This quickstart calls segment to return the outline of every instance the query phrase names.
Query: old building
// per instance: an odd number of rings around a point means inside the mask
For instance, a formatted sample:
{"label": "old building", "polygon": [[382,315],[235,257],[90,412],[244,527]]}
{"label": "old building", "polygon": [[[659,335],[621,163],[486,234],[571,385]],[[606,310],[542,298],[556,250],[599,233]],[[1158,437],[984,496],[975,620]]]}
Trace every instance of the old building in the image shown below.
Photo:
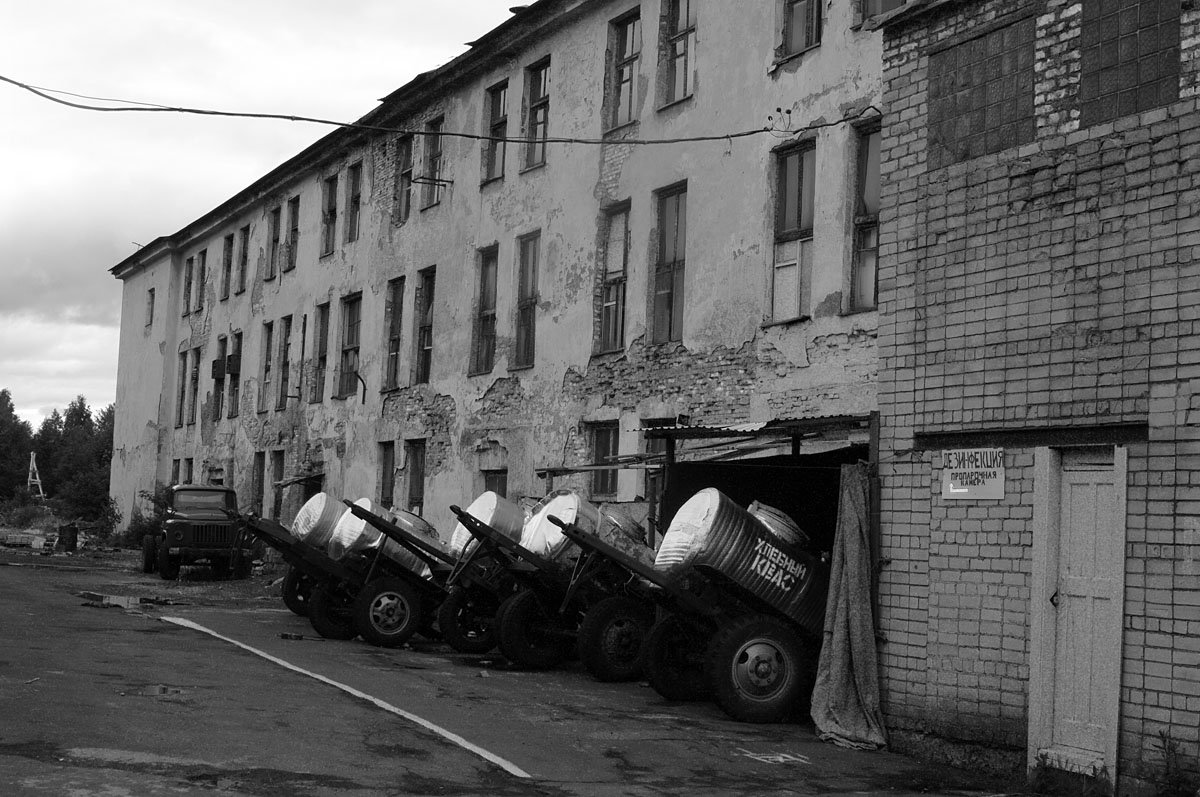
{"label": "old building", "polygon": [[[863,24],[894,1],[761,0],[732,6],[707,0],[540,0],[476,41],[465,54],[399,88],[353,127],[340,128],[176,233],[158,239],[111,269],[124,289],[112,493],[127,516],[155,481],[218,481],[238,487],[244,507],[286,520],[313,490],[419,510],[448,534],[451,504],[467,502],[485,488],[539,498],[547,489],[539,470],[608,462],[658,446],[641,432],[646,421],[713,425],[863,415],[876,409],[875,291],[881,34]],[[639,502],[656,490],[652,471],[602,470],[560,478],[599,500]],[[824,434],[865,436],[859,425]]]}
{"label": "old building", "polygon": [[1055,767],[1113,778],[1155,781],[1173,765],[1195,767],[1200,730],[1200,307],[1200,110],[1200,10],[1191,2],[1135,0],[923,0],[881,18],[884,34],[883,190],[880,257],[880,386],[883,543],[880,597],[885,710],[898,739],[922,735],[1012,751],[1014,763]]}

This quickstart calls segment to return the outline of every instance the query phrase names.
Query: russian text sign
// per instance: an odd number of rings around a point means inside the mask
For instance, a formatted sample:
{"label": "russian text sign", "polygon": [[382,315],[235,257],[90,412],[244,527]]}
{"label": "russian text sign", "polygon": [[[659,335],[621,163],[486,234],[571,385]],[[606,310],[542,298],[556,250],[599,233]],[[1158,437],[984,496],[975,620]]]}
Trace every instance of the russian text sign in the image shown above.
{"label": "russian text sign", "polygon": [[1004,468],[1003,449],[970,449],[946,450],[942,452],[942,498],[953,500],[1000,499],[1004,498]]}

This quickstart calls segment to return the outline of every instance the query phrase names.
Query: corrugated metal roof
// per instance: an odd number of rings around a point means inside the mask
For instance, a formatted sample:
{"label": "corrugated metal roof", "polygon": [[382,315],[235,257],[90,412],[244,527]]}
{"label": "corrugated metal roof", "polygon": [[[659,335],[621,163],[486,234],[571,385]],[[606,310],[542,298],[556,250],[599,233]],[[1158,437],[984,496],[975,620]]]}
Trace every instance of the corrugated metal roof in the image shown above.
{"label": "corrugated metal roof", "polygon": [[831,415],[789,419],[776,419],[765,421],[723,425],[709,425],[686,423],[644,425],[638,429],[648,437],[656,437],[682,439],[692,438],[786,436],[817,433],[827,431],[867,429],[872,417],[868,414],[857,415]]}

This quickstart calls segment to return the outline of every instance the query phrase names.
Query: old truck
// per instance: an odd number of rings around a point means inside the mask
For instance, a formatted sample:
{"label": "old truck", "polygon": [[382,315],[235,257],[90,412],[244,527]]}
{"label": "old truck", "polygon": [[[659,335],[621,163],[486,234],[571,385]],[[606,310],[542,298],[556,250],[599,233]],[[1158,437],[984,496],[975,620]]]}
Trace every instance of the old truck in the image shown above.
{"label": "old truck", "polygon": [[239,578],[248,576],[255,553],[253,538],[245,534],[238,513],[236,492],[231,488],[212,485],[183,484],[170,486],[165,515],[160,529],[144,536],[142,542],[142,571],[148,573],[158,572],[165,581],[177,579],[182,566],[206,563],[217,577],[224,577],[232,573]]}

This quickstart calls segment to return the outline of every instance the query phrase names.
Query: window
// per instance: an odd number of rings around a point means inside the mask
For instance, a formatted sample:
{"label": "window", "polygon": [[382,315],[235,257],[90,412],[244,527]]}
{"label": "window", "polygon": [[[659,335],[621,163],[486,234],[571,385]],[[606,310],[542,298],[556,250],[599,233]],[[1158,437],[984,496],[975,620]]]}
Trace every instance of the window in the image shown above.
{"label": "window", "polygon": [[530,168],[542,165],[546,162],[549,111],[550,61],[547,59],[526,69],[525,137],[527,141],[524,148],[524,168]]}
{"label": "window", "polygon": [[254,454],[252,470],[251,489],[254,502],[254,508],[261,516],[265,511],[266,500],[265,489],[265,452],[259,451]]}
{"label": "window", "polygon": [[187,378],[188,372],[188,354],[186,351],[179,353],[177,360],[177,400],[175,426],[178,428],[183,426],[186,401]]}
{"label": "window", "polygon": [[801,147],[779,152],[776,157],[776,225],[774,255],[771,283],[771,321],[783,321],[796,319],[806,315],[811,287],[815,182],[815,147],[811,142]]}
{"label": "window", "polygon": [[262,340],[262,353],[260,387],[258,399],[258,412],[267,411],[272,379],[272,362],[274,354],[273,322],[267,322],[263,323]]}
{"label": "window", "polygon": [[598,347],[601,352],[617,351],[624,348],[625,296],[630,248],[629,219],[628,203],[607,213],[605,220],[607,229],[604,256],[604,270],[601,287],[600,306],[600,332]]}
{"label": "window", "polygon": [[507,477],[508,473],[507,469],[497,469],[495,470],[485,470],[481,471],[483,479],[483,490],[493,492],[503,498],[507,498]]}
{"label": "window", "polygon": [[171,480],[171,484],[180,484],[181,460],[177,459],[172,459]]}
{"label": "window", "polygon": [[535,351],[535,323],[538,294],[538,270],[540,234],[534,233],[518,239],[518,262],[516,336],[516,350],[513,364],[517,367],[527,367],[534,365]]}
{"label": "window", "polygon": [[878,15],[884,14],[901,7],[905,4],[906,0],[862,0],[862,19],[865,20]]}
{"label": "window", "polygon": [[855,311],[873,309],[876,305],[877,258],[878,240],[878,220],[880,197],[880,130],[876,129],[862,132],[859,139],[857,178],[857,206],[855,210],[855,239],[854,262],[850,294],[850,310]]}
{"label": "window", "polygon": [[686,233],[686,186],[667,190],[658,194],[658,224],[659,228],[656,266],[654,278],[653,313],[653,343],[660,343],[681,340],[684,296],[684,276]]}
{"label": "window", "polygon": [[145,326],[149,326],[153,325],[155,304],[155,288],[148,288],[146,296]]}
{"label": "window", "polygon": [[821,0],[785,0],[784,9],[783,42],[780,55],[789,56],[797,54],[820,44],[822,23]]}
{"label": "window", "polygon": [[1180,85],[1181,3],[1158,0],[1110,0],[1083,4],[1082,19],[1081,72],[1079,91],[1082,125],[1089,126],[1171,103],[1179,98]]}
{"label": "window", "polygon": [[385,348],[386,356],[384,389],[393,389],[399,387],[400,373],[400,353],[403,317],[403,302],[405,278],[401,277],[389,281],[385,310],[385,319],[386,337]]}
{"label": "window", "polygon": [[693,91],[692,64],[696,38],[696,16],[693,0],[666,0],[664,5],[666,38],[664,44],[663,60],[664,88],[662,104],[667,105],[689,97]]}
{"label": "window", "polygon": [[413,167],[413,140],[410,135],[397,140],[396,149],[397,178],[394,208],[396,223],[404,223],[410,217],[412,202]]}
{"label": "window", "polygon": [[213,388],[212,421],[222,420],[224,408],[226,362],[228,350],[228,341],[225,335],[220,335],[217,339],[218,350],[217,357],[212,364]]}
{"label": "window", "polygon": [[192,284],[194,276],[194,257],[187,257],[185,263],[182,289],[183,287],[182,315],[186,316],[191,312],[192,292]]}
{"label": "window", "polygon": [[342,299],[342,326],[341,345],[338,374],[338,397],[344,398],[355,395],[358,390],[358,377],[362,298],[360,293]]}
{"label": "window", "polygon": [[222,263],[222,274],[220,288],[220,300],[227,300],[230,294],[230,290],[233,270],[233,261],[234,239],[233,233],[225,236],[223,240]]}
{"label": "window", "polygon": [[347,214],[345,225],[345,235],[347,243],[358,240],[361,211],[362,195],[362,165],[359,161],[349,167],[347,175],[347,196],[346,200]]}
{"label": "window", "polygon": [[299,230],[299,209],[300,199],[298,195],[288,200],[288,214],[289,228],[286,251],[286,262],[283,270],[290,270],[295,268],[297,262]]}
{"label": "window", "polygon": [[423,197],[423,206],[427,208],[440,203],[442,197],[443,179],[443,142],[441,134],[444,123],[444,118],[439,118],[426,123],[425,150],[425,169]]}
{"label": "window", "polygon": [[395,486],[395,444],[391,441],[379,443],[380,479],[380,488],[379,501],[382,506],[389,508],[393,505]]}
{"label": "window", "polygon": [[640,16],[633,14],[613,23],[610,29],[610,44],[611,62],[609,68],[609,85],[610,107],[609,126],[614,128],[633,121],[636,113],[636,94],[639,58],[641,51],[641,29]]}
{"label": "window", "polygon": [[280,207],[275,207],[269,214],[269,231],[270,245],[266,271],[264,279],[269,280],[274,278],[279,264],[279,256],[282,212]]}
{"label": "window", "polygon": [[335,249],[336,240],[337,198],[338,179],[336,175],[324,179],[322,185],[322,209],[321,256],[330,255]]}
{"label": "window", "polygon": [[249,256],[249,246],[250,228],[248,224],[239,230],[239,247],[237,276],[235,292],[240,294],[245,290],[247,269]]}
{"label": "window", "polygon": [[194,458],[185,458],[183,461],[183,478],[185,484],[192,484],[194,480]]}
{"label": "window", "polygon": [[419,272],[419,285],[416,300],[416,361],[414,369],[414,384],[426,383],[430,380],[432,363],[433,339],[433,309],[436,272],[433,266]]}
{"label": "window", "polygon": [[199,393],[199,382],[200,360],[201,351],[200,348],[194,348],[190,359],[191,363],[189,382],[189,395],[187,423],[191,425],[196,422],[197,408]]}
{"label": "window", "polygon": [[270,518],[277,520],[281,517],[283,496],[285,488],[280,484],[284,478],[284,450],[271,451],[271,482],[272,504]]}
{"label": "window", "polygon": [[226,375],[229,383],[228,418],[238,417],[240,402],[240,369],[242,350],[242,332],[233,332],[232,349],[226,361]]}
{"label": "window", "polygon": [[322,303],[316,307],[316,315],[314,349],[314,363],[312,383],[310,387],[309,401],[313,403],[322,401],[324,396],[326,375],[328,360],[328,346],[330,311],[330,303]]}
{"label": "window", "polygon": [[289,357],[290,339],[292,331],[292,315],[282,317],[280,324],[278,342],[278,392],[276,408],[282,410],[287,404],[290,376],[290,364]]}
{"label": "window", "polygon": [[[659,522],[662,512],[662,501],[665,488],[665,466],[667,450],[667,439],[663,437],[648,437],[644,437],[644,452],[653,457],[647,464],[661,466],[645,469],[644,495],[650,507],[651,514],[648,518],[648,529],[653,536],[649,537],[651,542],[664,531]],[[677,419],[647,419],[642,422],[643,428],[653,425],[674,426]]]}
{"label": "window", "polygon": [[202,250],[197,254],[196,275],[195,302],[195,309],[197,312],[202,311],[204,304],[204,295],[207,275],[206,270],[206,266],[207,250]]}
{"label": "window", "polygon": [[507,81],[488,89],[486,99],[488,114],[488,123],[487,134],[491,140],[485,141],[483,154],[484,168],[484,182],[503,178],[504,172],[504,164],[506,149],[506,139],[508,132],[507,107]]}
{"label": "window", "polygon": [[496,246],[481,250],[478,255],[479,265],[478,300],[473,335],[472,358],[470,374],[489,374],[493,369],[496,340],[496,294],[498,251]]}
{"label": "window", "polygon": [[407,493],[407,510],[421,516],[423,511],[424,501],[424,488],[426,465],[426,443],[424,439],[406,441],[405,446]]}
{"label": "window", "polygon": [[[618,424],[614,422],[591,424],[590,432],[592,455],[592,464],[597,465],[608,464],[618,453]],[[617,470],[615,468],[592,471],[592,497],[615,496],[617,492]]]}

